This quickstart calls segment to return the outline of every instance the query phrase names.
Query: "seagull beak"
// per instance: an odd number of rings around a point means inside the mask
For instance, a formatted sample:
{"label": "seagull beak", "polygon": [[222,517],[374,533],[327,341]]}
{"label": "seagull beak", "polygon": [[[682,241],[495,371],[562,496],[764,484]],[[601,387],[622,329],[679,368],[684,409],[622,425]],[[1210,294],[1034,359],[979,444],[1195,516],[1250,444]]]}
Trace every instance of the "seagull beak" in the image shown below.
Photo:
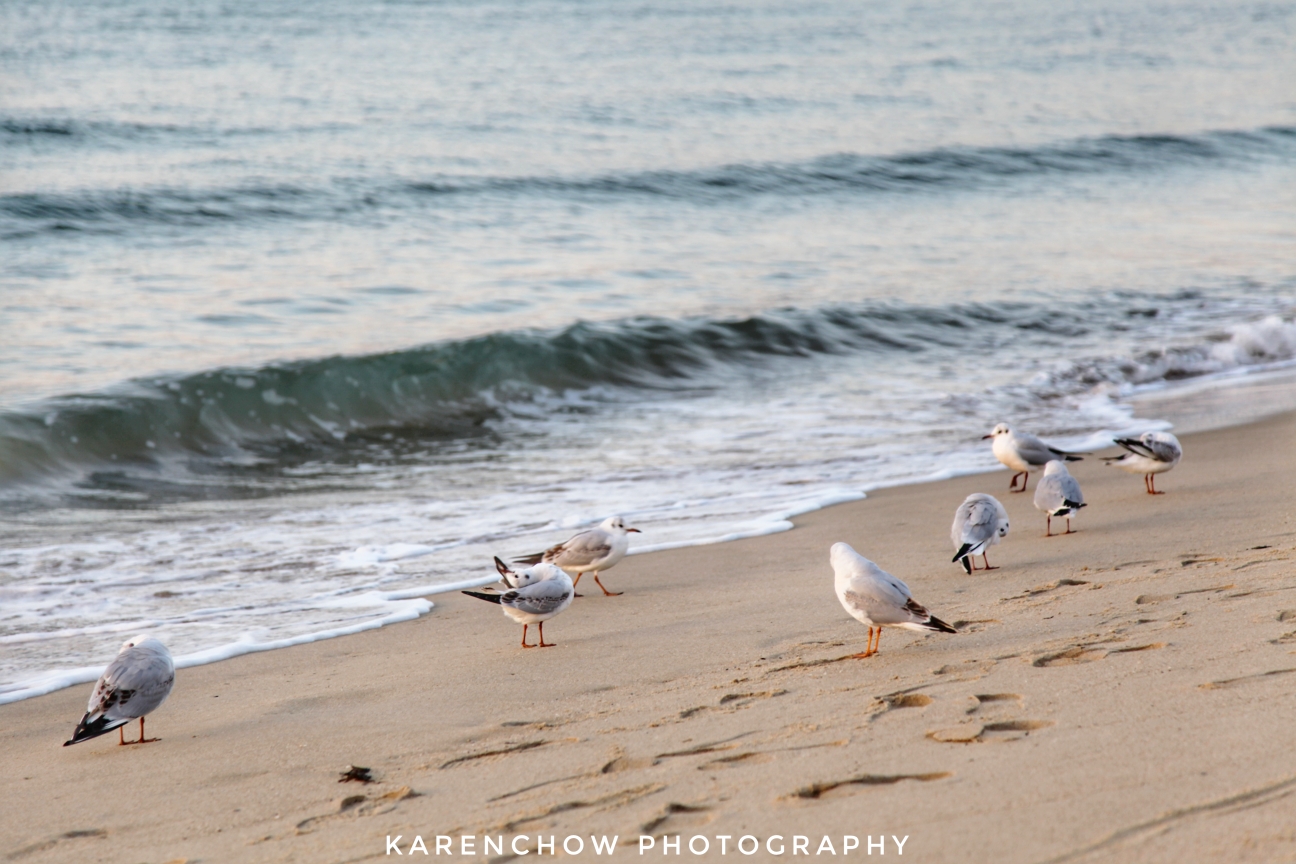
{"label": "seagull beak", "polygon": [[981,440],[985,440],[990,439],[994,437],[993,434],[989,434],[982,436]]}
{"label": "seagull beak", "polygon": [[625,529],[627,533],[643,533],[639,530],[641,529],[633,528],[627,528]]}

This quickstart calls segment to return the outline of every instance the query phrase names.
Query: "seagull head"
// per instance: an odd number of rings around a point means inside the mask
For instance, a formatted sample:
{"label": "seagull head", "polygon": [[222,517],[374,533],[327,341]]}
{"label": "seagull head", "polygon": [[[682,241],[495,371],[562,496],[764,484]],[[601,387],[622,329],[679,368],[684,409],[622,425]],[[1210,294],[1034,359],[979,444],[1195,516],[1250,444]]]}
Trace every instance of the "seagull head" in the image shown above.
{"label": "seagull head", "polygon": [[602,522],[600,527],[606,530],[620,534],[631,533],[642,533],[639,529],[626,526],[623,520],[620,516],[610,516]]}
{"label": "seagull head", "polygon": [[157,639],[147,634],[140,634],[124,642],[119,650],[119,654],[123,653],[133,648],[143,648],[150,651],[157,652],[166,652],[165,646]]}
{"label": "seagull head", "polygon": [[862,557],[848,544],[844,542],[836,542],[830,548],[830,562],[835,572],[842,572],[856,566]]}
{"label": "seagull head", "polygon": [[1063,462],[1059,460],[1052,460],[1046,463],[1043,474],[1049,476],[1061,474],[1070,474]]}
{"label": "seagull head", "polygon": [[989,439],[1011,434],[1011,428],[1006,424],[1000,423],[993,428],[990,434],[982,436],[982,440]]}

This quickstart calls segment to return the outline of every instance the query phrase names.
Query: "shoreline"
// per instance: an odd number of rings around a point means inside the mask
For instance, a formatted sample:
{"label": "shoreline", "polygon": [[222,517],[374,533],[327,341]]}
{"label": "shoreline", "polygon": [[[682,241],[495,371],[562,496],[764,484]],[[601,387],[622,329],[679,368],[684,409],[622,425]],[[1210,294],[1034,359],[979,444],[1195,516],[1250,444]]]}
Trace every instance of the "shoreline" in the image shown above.
{"label": "shoreline", "polygon": [[[523,652],[517,626],[475,599],[449,594],[428,614],[395,626],[182,670],[171,700],[148,719],[159,744],[127,749],[101,739],[66,749],[59,746],[83,711],[88,685],[1,706],[14,779],[0,795],[7,814],[0,850],[34,863],[83,856],[104,860],[345,861],[383,856],[383,837],[449,834],[674,836],[891,834],[912,837],[904,851],[921,861],[1178,861],[1187,850],[1236,861],[1268,861],[1296,852],[1280,799],[1296,775],[1288,672],[1296,671],[1293,500],[1285,482],[1296,459],[1271,444],[1296,435],[1296,414],[1184,437],[1185,461],[1158,481],[1168,495],[1147,497],[1138,478],[1088,459],[1073,466],[1090,502],[1071,537],[1044,539],[1028,496],[1006,494],[1006,471],[878,490],[865,499],[796,517],[797,531],[629,557],[604,580],[625,597],[584,597],[545,631],[556,649]],[[928,636],[888,630],[878,656],[857,662],[866,631],[833,598],[827,546],[843,539],[910,584],[917,599],[962,632]],[[949,561],[948,522],[969,491],[989,491],[1009,507],[1013,533],[991,552],[999,570],[967,576]],[[372,767],[375,785],[337,784],[348,764]],[[1243,459],[1236,454],[1264,452],[1279,461]]]}
{"label": "shoreline", "polygon": [[[1182,385],[1133,393],[1122,403],[1134,413],[1147,408],[1162,415],[1144,424],[1149,429],[1169,422],[1172,429],[1186,429],[1180,435],[1215,431],[1252,424],[1296,410],[1296,372],[1288,361],[1255,371],[1220,373],[1189,380]],[[177,669],[192,668],[247,655],[345,637],[426,616],[436,601],[427,599],[498,582],[493,574],[448,583],[351,593],[346,596],[381,595],[385,603],[402,604],[379,617],[356,624],[292,636],[263,643],[230,642],[175,657]],[[837,495],[801,508],[753,517],[753,530],[694,540],[683,540],[632,547],[627,558],[673,550],[715,546],[792,531],[798,518],[872,496],[883,490],[916,486],[1004,472],[1004,466],[997,465],[960,471],[938,470],[922,477],[861,487],[857,493]],[[53,671],[14,682],[0,690],[0,706],[35,698],[96,681],[107,663]],[[135,626],[120,630],[123,640],[137,631]],[[1267,401],[1268,408],[1256,405],[1262,398]],[[1144,428],[1139,423],[1131,423],[1129,428]],[[1074,446],[1086,450],[1092,443]],[[395,560],[421,557],[413,554]]]}

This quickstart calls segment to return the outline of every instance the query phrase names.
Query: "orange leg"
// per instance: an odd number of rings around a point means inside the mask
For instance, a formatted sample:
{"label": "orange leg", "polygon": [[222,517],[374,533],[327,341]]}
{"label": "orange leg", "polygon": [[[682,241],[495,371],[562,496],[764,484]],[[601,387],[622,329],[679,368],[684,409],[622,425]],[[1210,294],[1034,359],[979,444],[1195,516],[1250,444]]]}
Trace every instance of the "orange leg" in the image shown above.
{"label": "orange leg", "polygon": [[1065,534],[1077,533],[1071,529],[1070,518],[1069,515],[1066,519],[1067,527]]}
{"label": "orange leg", "polygon": [[580,597],[585,596],[575,591],[575,588],[583,574],[583,570],[582,572],[578,572],[573,582],[573,597]]}
{"label": "orange leg", "polygon": [[545,643],[543,635],[543,621],[539,623],[540,641],[538,647],[554,647],[557,643]]}
{"label": "orange leg", "polygon": [[124,726],[119,728],[119,746],[123,746],[127,744],[124,739]]}
{"label": "orange leg", "polygon": [[873,649],[873,654],[878,654],[880,647],[880,639],[882,631],[882,627],[878,626],[877,630],[877,634]]}
{"label": "orange leg", "polygon": [[[1029,472],[1019,472],[1014,474],[1010,482],[1010,492],[1025,492],[1026,490],[1029,474]],[[1020,488],[1016,488],[1016,482],[1018,477],[1023,477],[1022,483]]]}
{"label": "orange leg", "polygon": [[526,640],[529,625],[524,624],[524,628],[522,636],[522,642],[521,644],[523,648],[535,647],[535,646],[528,644]]}
{"label": "orange leg", "polygon": [[1051,533],[1051,514],[1046,514],[1046,537],[1052,536]]}
{"label": "orange leg", "polygon": [[1164,494],[1164,492],[1155,490],[1155,475],[1150,473],[1145,476],[1145,484],[1148,494],[1155,495]]}
{"label": "orange leg", "polygon": [[159,738],[147,739],[145,735],[144,723],[145,719],[142,715],[140,718],[140,738],[139,743],[152,743],[160,740]]}
{"label": "orange leg", "polygon": [[998,567],[993,567],[988,564],[988,558],[986,553],[982,553],[982,556],[985,567],[982,569],[986,570],[999,569]]}
{"label": "orange leg", "polygon": [[853,658],[862,659],[872,656],[872,644],[874,627],[870,626],[866,646],[866,651],[852,655]]}
{"label": "orange leg", "polygon": [[594,570],[594,576],[596,583],[602,589],[605,596],[619,596],[625,592],[611,592],[607,590],[605,586],[604,587],[599,579],[598,572]]}

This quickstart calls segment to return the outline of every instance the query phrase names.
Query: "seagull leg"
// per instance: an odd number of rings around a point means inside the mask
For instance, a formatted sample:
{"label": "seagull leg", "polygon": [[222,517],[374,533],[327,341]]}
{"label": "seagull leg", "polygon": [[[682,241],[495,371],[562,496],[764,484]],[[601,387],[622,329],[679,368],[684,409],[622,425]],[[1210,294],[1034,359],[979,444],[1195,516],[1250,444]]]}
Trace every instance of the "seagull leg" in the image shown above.
{"label": "seagull leg", "polygon": [[877,636],[874,644],[872,653],[876,655],[879,651],[880,647],[880,639],[882,631],[882,627],[879,625],[877,629]]}
{"label": "seagull leg", "polygon": [[1070,522],[1070,517],[1068,516],[1066,517],[1067,529],[1065,534],[1071,534],[1076,532],[1072,530]]}
{"label": "seagull leg", "polygon": [[1147,487],[1148,494],[1157,495],[1165,493],[1163,492],[1155,490],[1155,474],[1150,473],[1145,476],[1145,483]]}
{"label": "seagull leg", "polygon": [[871,656],[871,650],[874,627],[870,626],[869,629],[865,652],[857,653],[851,656],[855,659],[864,659]]}
{"label": "seagull leg", "polygon": [[557,643],[545,643],[543,635],[543,621],[539,622],[540,641],[538,647],[554,647]]}
{"label": "seagull leg", "polygon": [[599,579],[598,571],[594,571],[594,576],[596,583],[602,589],[605,596],[619,596],[625,592],[609,592]]}
{"label": "seagull leg", "polygon": [[[1029,472],[1017,472],[1010,481],[1010,492],[1025,492],[1027,487]],[[1018,477],[1022,478],[1021,488],[1016,488],[1016,481]]]}
{"label": "seagull leg", "polygon": [[987,555],[983,551],[982,556],[985,567],[982,569],[986,570],[999,569],[998,567],[993,567],[988,564],[988,559]]}
{"label": "seagull leg", "polygon": [[127,744],[124,739],[124,726],[119,728],[119,746],[123,746]]}
{"label": "seagull leg", "polygon": [[584,571],[579,571],[573,581],[573,597],[580,597],[585,596],[575,591],[576,585],[578,584],[581,577]]}
{"label": "seagull leg", "polygon": [[144,723],[145,719],[142,715],[140,718],[140,739],[139,743],[152,743],[160,740],[159,738],[147,739],[145,736]]}
{"label": "seagull leg", "polygon": [[529,625],[524,624],[524,628],[522,636],[522,644],[521,642],[523,648],[530,648],[535,646],[528,644],[526,640],[527,632]]}
{"label": "seagull leg", "polygon": [[1046,514],[1046,537],[1052,536],[1051,533],[1051,514]]}

